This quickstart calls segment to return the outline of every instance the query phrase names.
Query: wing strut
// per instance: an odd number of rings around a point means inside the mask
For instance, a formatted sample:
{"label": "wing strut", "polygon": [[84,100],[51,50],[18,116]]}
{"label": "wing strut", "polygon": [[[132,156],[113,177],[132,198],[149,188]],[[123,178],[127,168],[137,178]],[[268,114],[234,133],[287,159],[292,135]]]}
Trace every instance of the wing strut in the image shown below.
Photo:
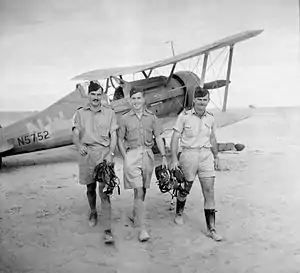
{"label": "wing strut", "polygon": [[208,53],[205,53],[204,55],[204,59],[202,68],[202,72],[200,82],[200,86],[203,87],[204,85],[206,71],[208,58]]}
{"label": "wing strut", "polygon": [[174,71],[177,63],[174,63],[171,70],[170,74],[165,84],[167,86],[169,83],[172,77]]}
{"label": "wing strut", "polygon": [[109,78],[106,79],[106,83],[105,92],[103,93],[107,94],[109,87]]}
{"label": "wing strut", "polygon": [[224,96],[223,105],[222,111],[224,112],[226,111],[227,103],[228,94],[230,79],[231,70],[233,54],[234,44],[230,46],[229,56],[227,72],[226,83]]}
{"label": "wing strut", "polygon": [[145,79],[149,78],[153,70],[154,69],[150,69],[150,70],[148,74],[143,70],[142,72],[145,78]]}
{"label": "wing strut", "polygon": [[148,76],[144,70],[142,72],[142,73],[144,76],[146,80],[148,77]]}

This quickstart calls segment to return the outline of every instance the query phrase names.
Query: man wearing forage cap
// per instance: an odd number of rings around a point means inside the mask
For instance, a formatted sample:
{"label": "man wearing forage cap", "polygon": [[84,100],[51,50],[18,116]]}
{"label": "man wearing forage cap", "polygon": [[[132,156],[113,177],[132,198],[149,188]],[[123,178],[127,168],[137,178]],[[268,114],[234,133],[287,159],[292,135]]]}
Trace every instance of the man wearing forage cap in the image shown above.
{"label": "man wearing forage cap", "polygon": [[[182,112],[179,116],[173,129],[173,133],[171,141],[171,148],[172,154],[171,169],[176,169],[179,165],[186,179],[184,187],[184,191],[179,192],[177,197],[175,223],[182,225],[184,224],[182,217],[187,197],[192,187],[194,179],[198,175],[204,197],[204,213],[209,237],[217,241],[221,241],[222,237],[216,232],[215,225],[215,208],[214,193],[215,171],[218,167],[219,163],[218,152],[218,147],[215,132],[215,123],[213,114],[205,110],[210,100],[209,91],[198,86],[195,88],[193,104],[193,108]],[[179,138],[182,150],[178,161],[178,146]]]}
{"label": "man wearing forage cap", "polygon": [[135,226],[139,228],[138,240],[142,242],[149,240],[150,236],[145,228],[145,219],[144,215],[145,211],[145,200],[147,188],[150,188],[151,177],[154,169],[154,156],[151,148],[154,146],[154,138],[162,157],[162,165],[167,166],[164,144],[161,136],[162,132],[161,124],[155,114],[148,110],[145,105],[145,99],[143,90],[137,87],[132,87],[130,91],[130,96],[131,110],[123,115],[119,121],[118,138],[118,146],[121,154],[124,160],[123,168],[124,178],[124,189],[134,189],[134,195],[133,220]]}
{"label": "man wearing forage cap", "polygon": [[[116,131],[118,127],[116,117],[114,111],[101,103],[103,92],[102,86],[96,82],[90,82],[88,90],[89,103],[83,107],[78,108],[74,115],[73,120],[72,133],[73,131],[73,141],[79,153],[79,183],[87,186],[87,197],[90,208],[89,219],[89,225],[94,226],[97,224],[96,195],[97,182],[93,180],[93,173],[95,166],[105,159],[109,162],[112,162],[116,145]],[[104,183],[99,183],[99,194],[101,201],[102,213],[104,232],[104,239],[105,243],[112,243],[114,240],[111,229],[111,204],[109,195],[103,192],[105,185]]]}

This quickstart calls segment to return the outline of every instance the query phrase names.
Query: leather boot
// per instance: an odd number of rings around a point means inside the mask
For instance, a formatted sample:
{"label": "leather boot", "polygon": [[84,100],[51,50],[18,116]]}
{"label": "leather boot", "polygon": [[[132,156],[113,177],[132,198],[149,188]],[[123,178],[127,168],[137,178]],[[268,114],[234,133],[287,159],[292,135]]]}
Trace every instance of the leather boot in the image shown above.
{"label": "leather boot", "polygon": [[187,200],[181,201],[177,198],[176,207],[176,215],[174,221],[175,223],[179,225],[183,225],[184,224],[182,215],[183,213],[186,201]]}
{"label": "leather boot", "polygon": [[216,232],[215,225],[215,214],[216,210],[214,209],[204,209],[205,217],[207,226],[208,234],[209,237],[216,241],[221,241],[222,239],[222,237]]}

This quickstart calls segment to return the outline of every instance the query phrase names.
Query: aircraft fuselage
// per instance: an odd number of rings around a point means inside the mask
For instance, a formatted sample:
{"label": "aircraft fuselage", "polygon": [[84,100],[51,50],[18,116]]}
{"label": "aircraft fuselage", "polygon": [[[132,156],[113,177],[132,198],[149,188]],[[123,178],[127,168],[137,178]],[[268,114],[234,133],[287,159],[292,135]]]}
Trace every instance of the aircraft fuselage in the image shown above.
{"label": "aircraft fuselage", "polygon": [[[80,107],[88,103],[88,99],[81,94],[77,89],[44,110],[6,127],[1,129],[1,145],[0,156],[2,157],[19,154],[54,148],[73,144],[72,139],[72,121],[75,111]],[[175,73],[169,82],[166,77],[159,77],[149,78],[137,81],[129,82],[127,86],[124,90],[124,97],[110,102],[110,105],[115,112],[118,118],[130,109],[129,89],[132,85],[142,87],[145,93],[147,108],[161,118],[176,116],[182,111],[183,107],[189,105],[186,96],[199,82],[198,76],[190,72],[179,72],[177,76]]]}

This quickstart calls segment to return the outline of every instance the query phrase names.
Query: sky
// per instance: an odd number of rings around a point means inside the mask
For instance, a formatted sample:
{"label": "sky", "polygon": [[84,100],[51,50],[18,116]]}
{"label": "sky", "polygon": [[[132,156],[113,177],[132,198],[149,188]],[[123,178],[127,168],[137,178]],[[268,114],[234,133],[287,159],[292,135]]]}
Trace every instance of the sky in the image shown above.
{"label": "sky", "polygon": [[[228,107],[243,107],[251,104],[258,107],[271,106],[289,106],[300,105],[299,60],[299,0],[228,0],[224,1],[210,0],[126,0],[0,0],[0,110],[42,110],[74,90],[76,83],[70,79],[79,74],[90,70],[147,63],[170,57],[172,53],[168,41],[173,41],[175,52],[180,53],[205,45],[219,39],[245,30],[264,29],[262,35],[235,45],[228,102]],[[215,65],[208,71],[207,79],[226,79],[226,70],[224,64],[228,52],[216,51],[209,57],[209,66],[215,60]],[[196,65],[198,60],[191,60],[178,65],[179,69],[188,69]],[[220,106],[224,90],[219,90],[214,93],[215,105]],[[169,67],[155,73],[169,73]]]}

